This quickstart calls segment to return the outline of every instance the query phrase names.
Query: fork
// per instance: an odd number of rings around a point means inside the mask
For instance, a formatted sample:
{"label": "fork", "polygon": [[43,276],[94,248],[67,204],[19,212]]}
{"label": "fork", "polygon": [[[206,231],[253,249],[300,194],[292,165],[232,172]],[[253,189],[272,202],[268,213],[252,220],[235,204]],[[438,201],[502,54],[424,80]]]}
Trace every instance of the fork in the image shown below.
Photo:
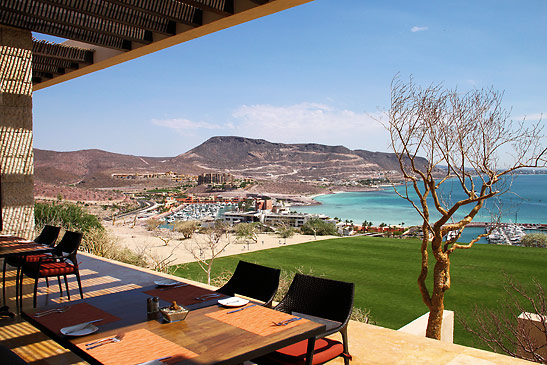
{"label": "fork", "polygon": [[293,318],[278,322],[272,322],[277,326],[284,326],[295,321],[297,321],[303,319],[299,317],[295,317]]}
{"label": "fork", "polygon": [[55,313],[61,313],[65,312],[70,309],[71,306],[64,306],[66,307],[52,309],[37,313],[35,313],[34,317],[38,318],[44,316]]}
{"label": "fork", "polygon": [[202,301],[208,299],[216,298],[217,297],[222,296],[219,294],[207,294],[197,297],[194,298],[194,299]]}
{"label": "fork", "polygon": [[184,287],[190,285],[186,283],[181,283],[183,284],[178,284],[168,287],[162,288],[159,290],[168,290],[176,288]]}
{"label": "fork", "polygon": [[86,344],[86,350],[89,350],[106,344],[111,343],[115,343],[119,342],[123,339],[124,335],[125,334],[119,334],[113,337],[109,338],[108,338],[90,343],[91,344]]}

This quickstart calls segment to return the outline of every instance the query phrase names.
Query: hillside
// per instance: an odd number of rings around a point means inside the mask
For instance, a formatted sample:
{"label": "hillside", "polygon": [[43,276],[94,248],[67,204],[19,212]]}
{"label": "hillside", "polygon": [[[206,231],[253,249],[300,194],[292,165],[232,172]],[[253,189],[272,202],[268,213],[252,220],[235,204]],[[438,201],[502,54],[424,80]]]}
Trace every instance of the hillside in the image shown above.
{"label": "hillside", "polygon": [[[367,151],[363,150],[351,150],[343,146],[330,146],[318,144],[290,144],[274,143],[259,139],[253,139],[238,137],[211,137],[202,144],[184,154],[178,156],[173,160],[189,162],[204,169],[222,171],[242,176],[249,176],[257,178],[286,180],[315,179],[325,178],[332,181],[339,179],[356,179],[369,177],[372,173],[393,170],[398,170],[398,162],[394,154]],[[420,163],[427,164],[427,160],[421,159]]]}
{"label": "hillside", "polygon": [[[213,137],[187,152],[175,157],[149,157],[118,154],[95,149],[69,152],[58,152],[35,149],[35,178],[38,184],[43,183],[65,185],[69,184],[95,188],[121,186],[128,183],[112,179],[112,173],[137,173],[173,171],[185,174],[198,174],[204,172],[227,172],[240,177],[251,177],[264,180],[291,181],[325,179],[332,181],[343,179],[356,179],[369,177],[378,172],[397,170],[398,163],[394,154],[349,149],[342,146],[330,146],[318,144],[286,144],[269,142],[265,140],[240,137]],[[424,164],[428,162],[424,159],[420,162]]]}

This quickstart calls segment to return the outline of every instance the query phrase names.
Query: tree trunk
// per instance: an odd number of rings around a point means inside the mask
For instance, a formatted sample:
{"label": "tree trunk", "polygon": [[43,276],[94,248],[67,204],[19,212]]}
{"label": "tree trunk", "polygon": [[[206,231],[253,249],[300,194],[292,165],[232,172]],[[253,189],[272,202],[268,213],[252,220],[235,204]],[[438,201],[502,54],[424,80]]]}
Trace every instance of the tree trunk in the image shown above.
{"label": "tree trunk", "polygon": [[449,260],[447,256],[436,262],[434,270],[434,286],[431,300],[431,304],[427,328],[426,331],[426,337],[441,340],[441,333],[444,308],[444,295],[446,290],[450,288],[449,281]]}

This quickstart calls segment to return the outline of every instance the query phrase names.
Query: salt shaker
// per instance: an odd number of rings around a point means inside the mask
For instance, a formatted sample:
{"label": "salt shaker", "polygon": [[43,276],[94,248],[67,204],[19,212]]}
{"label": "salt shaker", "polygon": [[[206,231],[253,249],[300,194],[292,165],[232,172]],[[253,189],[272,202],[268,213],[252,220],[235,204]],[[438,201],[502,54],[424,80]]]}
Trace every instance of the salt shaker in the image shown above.
{"label": "salt shaker", "polygon": [[159,312],[159,297],[154,297],[152,300],[152,312]]}
{"label": "salt shaker", "polygon": [[152,313],[153,311],[153,305],[152,298],[147,298],[147,313]]}

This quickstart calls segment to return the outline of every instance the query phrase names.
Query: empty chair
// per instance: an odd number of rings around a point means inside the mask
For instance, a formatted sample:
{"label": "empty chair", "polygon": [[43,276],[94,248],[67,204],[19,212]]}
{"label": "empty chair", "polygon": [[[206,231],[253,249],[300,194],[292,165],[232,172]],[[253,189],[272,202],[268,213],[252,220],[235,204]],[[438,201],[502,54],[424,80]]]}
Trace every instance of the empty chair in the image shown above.
{"label": "empty chair", "polygon": [[233,297],[236,293],[244,296],[259,300],[265,303],[264,305],[270,307],[278,288],[280,275],[280,269],[272,268],[244,261],[239,261],[234,274],[226,284],[216,291]]}
{"label": "empty chair", "polygon": [[83,292],[79,272],[77,258],[77,251],[81,242],[82,234],[77,232],[66,231],[58,245],[54,247],[51,257],[41,257],[37,262],[27,262],[22,265],[22,272],[19,281],[19,292],[21,296],[21,306],[22,304],[22,285],[24,275],[35,279],[34,290],[34,297],[33,304],[36,308],[37,296],[37,289],[39,278],[57,277],[59,282],[60,295],[62,295],[62,288],[60,278],[62,275],[64,278],[68,298],[70,301],[70,295],[68,286],[67,275],[75,274],[78,282],[81,297],[83,300]]}
{"label": "empty chair", "polygon": [[[6,303],[6,294],[5,290],[6,286],[5,284],[7,265],[17,268],[16,279],[15,281],[17,284],[20,271],[20,268],[24,262],[38,261],[40,257],[47,255],[45,254],[41,254],[37,255],[19,255],[7,257],[4,259],[3,268],[3,294],[4,306]],[[49,225],[45,225],[43,229],[39,235],[34,239],[34,242],[39,243],[53,247],[58,237],[61,228]],[[18,294],[16,292],[16,298],[18,298]]]}
{"label": "empty chair", "polygon": [[[316,338],[312,364],[322,364],[338,357],[342,356],[346,365],[348,364],[351,357],[348,346],[347,327],[352,310],[354,294],[354,284],[345,282],[299,274],[296,274],[285,297],[274,309],[294,315],[309,319],[326,325],[326,332]],[[276,351],[258,359],[252,360],[260,364],[305,364],[306,360],[308,340],[304,340]],[[342,342],[330,339],[324,337],[340,331],[342,338]]]}

